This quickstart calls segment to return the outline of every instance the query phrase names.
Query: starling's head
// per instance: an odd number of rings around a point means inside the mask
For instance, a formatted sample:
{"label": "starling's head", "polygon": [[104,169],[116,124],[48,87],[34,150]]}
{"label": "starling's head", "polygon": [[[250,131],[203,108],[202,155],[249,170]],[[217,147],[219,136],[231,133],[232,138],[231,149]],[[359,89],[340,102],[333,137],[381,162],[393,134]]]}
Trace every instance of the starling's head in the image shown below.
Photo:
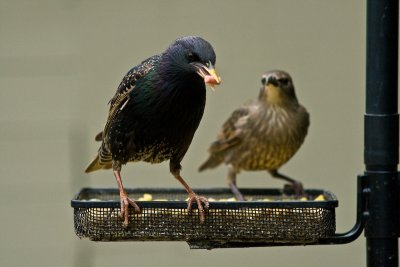
{"label": "starling's head", "polygon": [[270,104],[280,105],[288,103],[293,103],[293,102],[297,103],[297,100],[293,83],[291,76],[287,72],[279,70],[274,70],[265,73],[262,76],[261,82],[263,86],[260,90],[259,99],[266,102]]}
{"label": "starling's head", "polygon": [[195,75],[202,78],[204,82],[212,87],[221,83],[221,79],[217,74],[214,68],[216,60],[216,56],[212,46],[205,40],[199,37],[191,36],[183,37],[176,40],[169,46],[164,55],[172,65],[172,71],[184,75],[189,75],[187,76]]}

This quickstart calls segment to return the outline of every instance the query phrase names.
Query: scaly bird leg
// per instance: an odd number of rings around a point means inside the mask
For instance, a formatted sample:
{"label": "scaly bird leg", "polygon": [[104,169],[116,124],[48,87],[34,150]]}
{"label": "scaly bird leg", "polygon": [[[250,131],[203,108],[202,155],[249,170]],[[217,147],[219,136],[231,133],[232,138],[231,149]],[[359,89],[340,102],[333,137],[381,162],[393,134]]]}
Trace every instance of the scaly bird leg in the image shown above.
{"label": "scaly bird leg", "polygon": [[229,165],[228,170],[228,174],[227,179],[229,187],[231,191],[235,196],[238,201],[245,201],[244,197],[243,196],[239,190],[236,184],[236,174],[237,174],[232,165]]}
{"label": "scaly bird leg", "polygon": [[[189,195],[188,203],[188,207],[187,208],[188,212],[191,212],[192,208],[192,203],[196,201],[198,208],[200,215],[200,223],[204,223],[205,219],[205,210],[203,209],[208,209],[209,207],[209,203],[206,197],[200,196],[197,195],[189,186],[180,175],[180,169],[172,171],[171,172],[174,176],[184,187],[188,193]],[[203,204],[204,202],[204,206],[203,208]]]}
{"label": "scaly bird leg", "polygon": [[139,213],[141,211],[140,210],[139,206],[135,203],[133,199],[129,198],[127,193],[123,187],[121,178],[120,173],[121,169],[120,165],[115,167],[113,165],[113,172],[118,184],[120,194],[121,212],[120,214],[121,218],[125,218],[124,219],[123,227],[127,227],[129,223],[128,217],[129,219],[129,205],[131,205],[134,207],[135,211]]}
{"label": "scaly bird leg", "polygon": [[293,190],[295,195],[298,196],[304,195],[304,191],[302,183],[289,177],[284,175],[280,173],[276,170],[270,170],[272,171],[268,171],[271,175],[272,177],[282,179],[291,183],[291,185],[285,185],[284,190],[284,191],[288,191],[286,188],[288,187]]}

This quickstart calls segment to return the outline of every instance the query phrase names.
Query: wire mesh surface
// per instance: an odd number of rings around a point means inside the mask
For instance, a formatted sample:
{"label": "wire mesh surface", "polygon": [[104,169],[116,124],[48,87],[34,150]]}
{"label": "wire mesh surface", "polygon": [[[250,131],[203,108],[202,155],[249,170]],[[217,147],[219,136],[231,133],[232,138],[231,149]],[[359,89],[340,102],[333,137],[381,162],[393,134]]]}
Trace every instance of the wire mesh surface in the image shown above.
{"label": "wire mesh surface", "polygon": [[312,199],[321,194],[326,198],[322,201],[305,201],[295,200],[282,195],[281,190],[273,189],[242,189],[241,191],[249,201],[241,202],[226,201],[233,196],[228,189],[216,189],[194,190],[200,194],[216,200],[210,202],[210,208],[206,211],[205,222],[200,225],[200,217],[196,208],[191,213],[187,213],[186,192],[179,189],[135,189],[127,190],[131,198],[138,199],[145,193],[151,194],[154,201],[136,201],[141,208],[141,213],[136,213],[130,208],[128,228],[123,227],[123,221],[119,215],[120,211],[119,194],[118,189],[82,189],[71,202],[74,212],[74,224],[76,234],[80,237],[87,237],[94,241],[121,241],[125,240],[140,241],[188,241],[192,247],[212,247],[211,243],[220,244],[213,247],[221,247],[230,242],[260,242],[274,244],[304,244],[316,242],[320,238],[332,236],[335,232],[335,208],[338,204],[334,195],[329,192],[320,190],[306,190],[306,194]]}

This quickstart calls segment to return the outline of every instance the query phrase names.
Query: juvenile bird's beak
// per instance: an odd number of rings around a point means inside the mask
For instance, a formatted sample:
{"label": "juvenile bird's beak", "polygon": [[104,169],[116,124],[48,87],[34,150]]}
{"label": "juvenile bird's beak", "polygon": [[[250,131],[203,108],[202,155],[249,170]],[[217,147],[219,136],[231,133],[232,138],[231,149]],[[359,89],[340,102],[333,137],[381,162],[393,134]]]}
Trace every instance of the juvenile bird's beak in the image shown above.
{"label": "juvenile bird's beak", "polygon": [[267,85],[270,84],[274,85],[276,87],[279,85],[278,82],[277,78],[273,76],[270,76],[267,81]]}
{"label": "juvenile bird's beak", "polygon": [[267,98],[267,102],[271,103],[272,104],[278,104],[282,102],[282,97],[281,90],[279,86],[279,84],[276,78],[272,76],[268,78],[266,84],[264,85],[264,89],[266,92]]}
{"label": "juvenile bird's beak", "polygon": [[208,85],[210,85],[211,89],[214,90],[214,86],[217,85],[219,85],[221,83],[221,79],[217,74],[214,67],[210,61],[208,65],[208,67],[205,65],[197,62],[195,63],[191,63],[196,67],[197,71],[197,74],[203,78],[205,83]]}

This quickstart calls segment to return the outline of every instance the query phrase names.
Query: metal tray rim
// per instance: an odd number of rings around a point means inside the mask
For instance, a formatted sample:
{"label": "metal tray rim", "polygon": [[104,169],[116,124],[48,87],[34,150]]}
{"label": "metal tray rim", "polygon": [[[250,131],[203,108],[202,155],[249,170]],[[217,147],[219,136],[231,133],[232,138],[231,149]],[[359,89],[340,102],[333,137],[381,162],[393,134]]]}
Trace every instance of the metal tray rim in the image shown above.
{"label": "metal tray rim", "polygon": [[[227,209],[250,208],[334,208],[338,207],[338,201],[335,195],[331,191],[320,189],[307,189],[304,191],[308,194],[316,195],[323,194],[329,198],[328,200],[320,201],[298,201],[294,200],[286,201],[264,201],[246,201],[224,202],[210,202],[210,206],[209,209]],[[86,187],[77,192],[71,202],[71,207],[76,208],[120,208],[120,201],[87,201],[79,200],[79,197],[83,194],[87,194],[94,192],[114,193],[119,194],[118,188],[96,188]],[[179,209],[184,209],[188,206],[186,201],[178,201],[173,200],[169,201],[136,201],[139,206],[143,208],[156,208]],[[185,193],[186,191],[181,188],[125,188],[128,193],[139,193]],[[251,194],[276,195],[282,195],[282,190],[274,188],[269,189],[257,188],[240,188],[241,192],[245,195],[251,193]],[[193,189],[196,193],[205,195],[209,194],[224,193],[230,194],[230,190],[226,188],[197,188]],[[197,208],[197,206],[194,202],[193,208]]]}

